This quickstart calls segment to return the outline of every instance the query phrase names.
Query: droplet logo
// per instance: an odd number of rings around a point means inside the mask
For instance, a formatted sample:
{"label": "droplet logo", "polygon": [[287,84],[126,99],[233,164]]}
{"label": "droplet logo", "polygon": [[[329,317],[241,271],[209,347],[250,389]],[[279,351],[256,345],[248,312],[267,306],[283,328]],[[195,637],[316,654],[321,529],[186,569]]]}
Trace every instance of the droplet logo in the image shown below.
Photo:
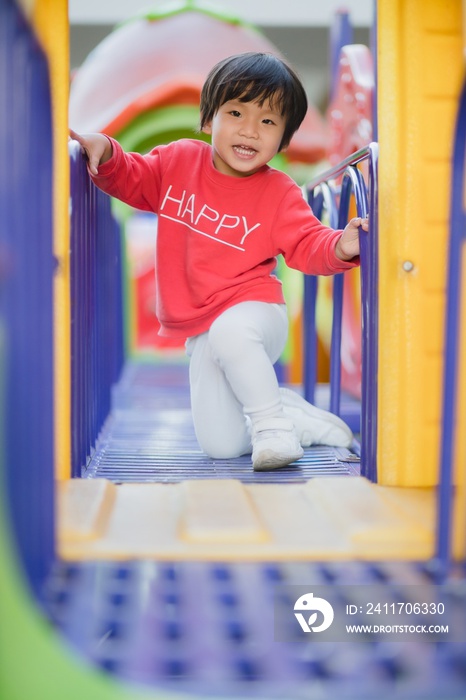
{"label": "droplet logo", "polygon": [[[333,621],[334,617],[334,611],[332,606],[327,600],[318,597],[314,597],[313,593],[308,593],[303,595],[296,601],[294,606],[295,616],[304,632],[308,633],[313,632],[321,632],[329,628]],[[319,611],[323,616],[323,621],[317,627],[314,623],[317,621]],[[295,611],[304,611],[312,614],[306,619],[302,612]]]}

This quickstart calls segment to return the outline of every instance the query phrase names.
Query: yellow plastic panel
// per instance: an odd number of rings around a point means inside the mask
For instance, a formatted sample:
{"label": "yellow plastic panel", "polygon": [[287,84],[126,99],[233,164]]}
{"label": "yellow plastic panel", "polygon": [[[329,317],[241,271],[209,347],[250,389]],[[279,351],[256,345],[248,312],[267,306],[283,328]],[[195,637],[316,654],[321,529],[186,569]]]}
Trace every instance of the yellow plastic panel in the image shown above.
{"label": "yellow plastic panel", "polygon": [[[179,484],[125,484],[105,489],[103,480],[75,480],[72,489],[61,489],[59,493],[61,515],[58,532],[59,554],[66,559],[120,559],[149,558],[179,560],[189,559],[231,561],[238,560],[316,560],[392,558],[397,559],[429,558],[433,552],[433,515],[435,503],[433,489],[394,489],[375,485],[362,478],[315,478],[303,484],[257,484],[245,485],[233,480],[184,482]],[[83,526],[82,517],[88,511],[95,514],[86,518]]]}
{"label": "yellow plastic panel", "polygon": [[238,480],[209,480],[187,481],[181,487],[185,499],[181,533],[181,537],[189,542],[261,542],[267,540],[268,534],[260,520],[251,500],[244,488]]}
{"label": "yellow plastic panel", "polygon": [[70,336],[69,259],[69,173],[68,136],[69,60],[69,39],[68,6],[67,2],[52,0],[37,0],[34,4],[32,18],[39,39],[48,58],[51,88],[54,145],[54,253],[58,262],[54,283],[54,317],[55,337],[54,342],[55,364],[55,436],[56,474],[59,479],[69,478],[71,471],[70,398],[71,394],[70,383]]}
{"label": "yellow plastic panel", "polygon": [[388,490],[388,500],[382,487],[378,488],[363,478],[352,481],[349,489],[345,479],[322,478],[310,481],[307,486],[312,495],[319,498],[333,516],[335,522],[342,526],[353,543],[372,547],[376,557],[387,542],[390,546],[394,541],[402,542],[405,548],[411,540],[415,547],[421,543],[428,544],[431,539],[431,534],[427,528],[427,523],[432,523],[432,518],[423,520],[420,516],[425,516],[429,504],[419,499],[419,494],[408,490],[410,502],[414,501],[418,510],[411,514],[408,509],[400,508],[395,497],[390,499],[390,490]]}
{"label": "yellow plastic panel", "polygon": [[101,479],[95,480],[70,479],[58,482],[57,487],[59,492],[58,505],[58,527],[64,537],[76,540],[84,540],[95,539],[104,533],[114,505],[117,487],[109,481]]}
{"label": "yellow plastic panel", "polygon": [[441,391],[445,293],[445,283],[450,187],[450,162],[457,103],[463,72],[462,37],[462,0],[378,0],[378,128],[380,147],[379,178],[380,205],[379,212],[380,257],[379,270],[379,395],[378,470],[379,482],[386,485],[420,487],[433,486],[438,480],[440,421],[438,407]]}

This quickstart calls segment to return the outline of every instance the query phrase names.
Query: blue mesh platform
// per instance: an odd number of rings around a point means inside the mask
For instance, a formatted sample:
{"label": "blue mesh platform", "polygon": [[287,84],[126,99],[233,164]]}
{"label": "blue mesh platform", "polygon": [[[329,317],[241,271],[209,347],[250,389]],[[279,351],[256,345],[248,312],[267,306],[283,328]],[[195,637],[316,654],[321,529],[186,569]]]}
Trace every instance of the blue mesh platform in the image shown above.
{"label": "blue mesh platform", "polygon": [[[120,681],[140,684],[200,698],[260,698],[292,700],[458,700],[466,695],[466,649],[464,644],[413,642],[323,643],[314,638],[308,641],[274,642],[274,604],[276,587],[291,585],[346,585],[383,584],[387,600],[399,597],[399,584],[431,585],[431,580],[417,564],[371,563],[290,563],[284,564],[173,562],[136,562],[58,563],[45,591],[44,604],[50,618],[68,643],[83,659],[100,667]],[[293,601],[284,596],[278,602],[289,611],[290,625],[294,624]]]}
{"label": "blue mesh platform", "polygon": [[195,437],[190,410],[187,365],[143,364],[129,363],[113,395],[113,407],[100,436],[96,449],[83,473],[86,478],[104,478],[116,482],[176,482],[188,479],[211,478],[237,479],[246,483],[258,482],[267,483],[304,481],[312,477],[337,475],[352,476],[359,474],[359,461],[356,453],[344,449],[325,447],[312,447],[305,450],[305,456],[294,465],[271,472],[254,473],[249,455],[229,460],[211,460],[200,450]]}

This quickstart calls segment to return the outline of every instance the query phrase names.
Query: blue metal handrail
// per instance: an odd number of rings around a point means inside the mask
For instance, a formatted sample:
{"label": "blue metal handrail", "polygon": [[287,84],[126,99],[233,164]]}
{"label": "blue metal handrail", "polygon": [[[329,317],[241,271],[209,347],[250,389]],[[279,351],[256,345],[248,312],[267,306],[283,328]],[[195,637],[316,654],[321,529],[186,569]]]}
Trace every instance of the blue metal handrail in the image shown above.
{"label": "blue metal handrail", "polygon": [[[350,156],[336,166],[318,176],[306,186],[309,202],[317,217],[322,218],[324,210],[328,212],[330,226],[343,229],[348,220],[350,201],[354,197],[358,216],[365,217],[370,213],[369,232],[360,230],[361,266],[361,298],[362,352],[361,451],[361,474],[373,481],[377,481],[377,364],[378,330],[377,286],[378,278],[378,187],[377,182],[378,144],[372,143]],[[306,276],[304,298],[304,392],[307,400],[314,402],[317,363],[316,354],[315,309],[317,290],[316,280]],[[343,274],[334,276],[333,299],[334,305],[332,327],[330,392],[330,411],[340,414],[341,331],[343,296]],[[366,184],[362,173],[356,166],[363,161],[368,161],[368,183]],[[341,184],[338,188],[334,183],[340,177]]]}
{"label": "blue metal handrail", "polygon": [[118,379],[123,364],[122,271],[120,228],[112,214],[110,198],[94,186],[89,177],[79,144],[75,141],[69,141],[71,186],[70,190],[71,202],[70,267],[71,287],[71,409],[72,477],[79,477],[88,462],[103,424],[110,411],[112,388]]}
{"label": "blue metal handrail", "polygon": [[436,557],[438,565],[438,572],[441,577],[448,572],[451,557],[452,527],[453,469],[455,442],[457,433],[456,416],[458,398],[461,292],[465,274],[462,268],[464,247],[466,243],[466,212],[464,208],[466,140],[466,81],[460,97],[453,153],[449,251],[447,280],[443,383],[443,401],[441,435],[439,481],[437,511]]}

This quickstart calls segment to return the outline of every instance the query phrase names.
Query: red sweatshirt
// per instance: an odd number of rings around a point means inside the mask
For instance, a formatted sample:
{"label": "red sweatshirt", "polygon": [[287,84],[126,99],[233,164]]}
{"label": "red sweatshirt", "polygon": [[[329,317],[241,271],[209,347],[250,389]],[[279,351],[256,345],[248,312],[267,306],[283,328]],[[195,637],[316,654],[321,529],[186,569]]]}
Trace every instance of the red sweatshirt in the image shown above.
{"label": "red sweatshirt", "polygon": [[268,166],[248,177],[233,177],[221,173],[213,167],[211,147],[202,141],[185,139],[154,148],[149,154],[125,153],[116,141],[111,138],[113,150],[112,158],[99,167],[99,175],[93,177],[95,184],[104,191],[136,208],[157,213],[158,223],[156,250],[157,304],[156,313],[160,323],[162,335],[181,338],[197,335],[208,330],[213,321],[227,308],[244,301],[284,302],[281,283],[273,273],[277,256],[282,253],[288,266],[309,274],[327,275],[344,271],[358,264],[358,259],[343,263],[335,256],[335,246],[342,232],[324,227],[313,214],[300,189],[289,176]]}

